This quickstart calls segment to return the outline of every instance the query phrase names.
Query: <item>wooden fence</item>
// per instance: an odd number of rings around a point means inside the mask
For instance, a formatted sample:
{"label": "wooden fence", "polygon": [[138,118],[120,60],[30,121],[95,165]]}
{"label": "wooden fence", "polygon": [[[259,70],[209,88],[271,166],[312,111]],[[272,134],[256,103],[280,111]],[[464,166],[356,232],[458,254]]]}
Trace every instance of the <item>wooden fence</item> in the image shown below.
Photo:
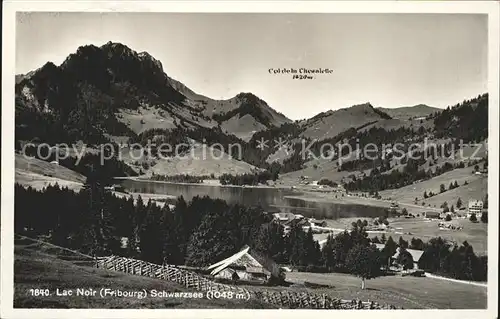
{"label": "wooden fence", "polygon": [[333,298],[326,295],[322,295],[306,292],[279,291],[251,288],[245,288],[238,286],[234,286],[215,282],[197,273],[171,265],[161,265],[150,263],[145,261],[115,256],[96,258],[95,267],[103,269],[168,280],[182,285],[186,287],[206,292],[210,291],[227,292],[231,292],[248,300],[252,299],[275,305],[279,307],[295,309],[299,308],[312,309],[396,309],[395,307],[386,305],[381,305],[375,302],[363,302],[359,300],[345,300]]}

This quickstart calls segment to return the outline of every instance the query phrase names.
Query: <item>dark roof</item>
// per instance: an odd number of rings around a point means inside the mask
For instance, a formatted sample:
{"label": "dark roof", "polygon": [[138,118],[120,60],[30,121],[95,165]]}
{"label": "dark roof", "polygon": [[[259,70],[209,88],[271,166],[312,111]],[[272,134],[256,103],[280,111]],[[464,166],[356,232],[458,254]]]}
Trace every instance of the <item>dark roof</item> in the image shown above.
{"label": "dark roof", "polygon": [[440,216],[440,214],[442,213],[438,212],[428,211],[430,212],[425,212],[425,215],[428,216],[428,215],[433,216]]}

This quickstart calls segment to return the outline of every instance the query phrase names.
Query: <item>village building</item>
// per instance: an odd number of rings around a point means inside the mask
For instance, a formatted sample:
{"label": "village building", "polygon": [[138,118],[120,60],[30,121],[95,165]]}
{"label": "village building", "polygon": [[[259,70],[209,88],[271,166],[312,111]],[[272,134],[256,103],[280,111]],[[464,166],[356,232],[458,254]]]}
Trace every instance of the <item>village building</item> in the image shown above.
{"label": "village building", "polygon": [[479,200],[470,200],[468,204],[468,208],[467,217],[469,217],[473,214],[475,214],[477,218],[480,218],[482,216],[483,206],[484,205],[483,201]]}
{"label": "village building", "polygon": [[246,245],[240,251],[233,255],[208,267],[207,270],[212,270],[210,274],[215,278],[233,280],[239,280],[262,283],[266,283],[273,277],[280,278],[283,271],[275,262],[252,249]]}
{"label": "village building", "polygon": [[430,219],[440,219],[441,215],[441,213],[440,212],[428,211],[429,212],[424,212],[423,214],[425,218]]}
{"label": "village building", "polygon": [[296,226],[301,227],[306,231],[309,231],[309,228],[313,228],[318,227],[326,227],[327,225],[325,221],[319,220],[312,218],[305,218],[302,214],[284,213],[274,213],[273,216],[274,217],[273,221],[283,226],[284,232],[286,235],[290,231],[292,227]]}

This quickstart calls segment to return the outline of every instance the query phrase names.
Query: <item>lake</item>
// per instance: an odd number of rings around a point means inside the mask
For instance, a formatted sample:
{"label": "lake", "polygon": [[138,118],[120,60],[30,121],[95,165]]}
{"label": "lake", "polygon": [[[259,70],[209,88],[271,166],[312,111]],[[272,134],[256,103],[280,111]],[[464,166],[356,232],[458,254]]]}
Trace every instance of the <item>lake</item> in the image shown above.
{"label": "lake", "polygon": [[299,196],[303,194],[299,191],[277,188],[236,187],[232,186],[216,186],[199,184],[184,184],[168,183],[152,181],[144,181],[125,179],[117,179],[116,183],[124,186],[126,190],[130,192],[172,195],[177,197],[183,196],[186,201],[190,201],[194,196],[207,196],[214,198],[222,199],[233,204],[237,203],[247,206],[260,206],[267,210],[279,210],[283,212],[290,212],[320,219],[336,219],[344,217],[375,217],[382,216],[385,208],[372,206],[356,204],[347,204],[291,198],[286,196]]}

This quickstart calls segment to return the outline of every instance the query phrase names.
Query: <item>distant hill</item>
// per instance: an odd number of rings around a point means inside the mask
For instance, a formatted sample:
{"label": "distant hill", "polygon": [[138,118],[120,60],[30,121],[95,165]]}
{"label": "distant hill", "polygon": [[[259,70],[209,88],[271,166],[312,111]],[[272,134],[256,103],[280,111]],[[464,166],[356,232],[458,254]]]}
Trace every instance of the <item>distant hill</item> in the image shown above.
{"label": "distant hill", "polygon": [[301,122],[300,124],[304,129],[303,136],[307,138],[318,139],[333,137],[350,128],[357,128],[364,125],[382,120],[391,119],[391,116],[382,111],[376,109],[369,103],[365,103],[346,108],[320,113],[312,118]]}
{"label": "distant hill", "polygon": [[437,108],[433,107],[423,104],[417,104],[419,105],[405,107],[393,108],[376,108],[379,110],[391,116],[392,118],[397,119],[408,120],[406,119],[414,118],[425,117],[436,112],[442,111],[442,109]]}

